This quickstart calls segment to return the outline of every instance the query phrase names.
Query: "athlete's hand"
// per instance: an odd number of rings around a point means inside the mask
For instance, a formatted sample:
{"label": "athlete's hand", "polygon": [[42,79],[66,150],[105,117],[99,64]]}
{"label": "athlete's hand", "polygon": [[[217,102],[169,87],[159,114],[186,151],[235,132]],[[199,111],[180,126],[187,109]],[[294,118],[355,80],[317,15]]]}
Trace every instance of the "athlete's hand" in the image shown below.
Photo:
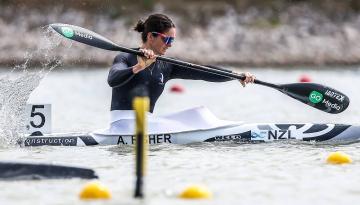
{"label": "athlete's hand", "polygon": [[240,82],[244,88],[246,85],[246,84],[250,83],[254,83],[254,82],[256,78],[254,75],[248,72],[246,72],[241,75],[245,76],[245,79],[244,80],[240,80]]}
{"label": "athlete's hand", "polygon": [[150,49],[140,49],[140,50],[144,55],[144,57],[141,56],[137,56],[137,60],[138,62],[133,68],[133,72],[136,73],[141,72],[139,71],[143,70],[149,66],[156,61],[156,59],[157,55]]}

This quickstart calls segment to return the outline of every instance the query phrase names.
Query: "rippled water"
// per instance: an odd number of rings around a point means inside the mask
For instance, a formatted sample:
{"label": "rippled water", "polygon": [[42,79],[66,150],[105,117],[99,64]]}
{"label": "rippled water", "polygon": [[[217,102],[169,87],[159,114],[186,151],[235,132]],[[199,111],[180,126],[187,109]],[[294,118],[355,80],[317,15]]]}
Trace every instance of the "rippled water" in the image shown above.
{"label": "rippled water", "polygon": [[[360,198],[360,168],[359,143],[347,145],[325,145],[292,141],[256,144],[220,143],[202,143],[186,145],[156,145],[151,147],[148,165],[146,184],[146,198],[144,202],[132,199],[134,184],[134,156],[131,146],[76,147],[45,147],[23,148],[13,146],[0,148],[0,161],[11,161],[41,162],[89,167],[94,169],[100,177],[100,181],[110,188],[113,194],[113,199],[106,203],[114,204],[197,204],[197,201],[182,200],[175,197],[188,184],[204,184],[214,193],[213,199],[202,202],[206,204],[349,204]],[[210,83],[199,81],[186,81],[178,80],[169,82],[155,109],[155,113],[162,114],[204,104],[220,118],[230,120],[241,120],[247,122],[322,122],[356,124],[360,124],[360,69],[346,69],[340,67],[336,69],[319,71],[309,70],[274,70],[270,68],[250,70],[261,80],[279,83],[296,82],[301,74],[308,73],[315,82],[328,85],[346,93],[351,100],[350,106],[345,112],[338,115],[331,115],[314,109],[285,96],[279,92],[262,86],[252,85],[242,88],[238,82]],[[91,70],[62,68],[61,70],[51,72],[30,96],[29,103],[51,103],[53,108],[53,128],[54,132],[85,131],[106,127],[109,116],[111,89],[106,85],[107,69],[95,69]],[[77,199],[81,188],[88,180],[71,179],[66,180],[1,182],[0,204],[45,204],[87,204]],[[343,166],[331,166],[324,163],[329,152],[337,150],[345,152],[352,156],[355,163]],[[185,88],[185,93],[180,94],[169,93],[169,87],[174,84],[182,84]]]}

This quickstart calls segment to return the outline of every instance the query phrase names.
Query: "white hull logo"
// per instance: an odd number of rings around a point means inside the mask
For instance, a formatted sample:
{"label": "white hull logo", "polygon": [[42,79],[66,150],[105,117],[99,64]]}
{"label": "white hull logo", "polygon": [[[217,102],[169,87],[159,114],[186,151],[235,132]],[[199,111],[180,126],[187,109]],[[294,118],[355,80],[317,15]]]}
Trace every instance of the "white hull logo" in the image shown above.
{"label": "white hull logo", "polygon": [[160,84],[164,84],[164,78],[162,73],[160,73],[161,77],[160,78]]}

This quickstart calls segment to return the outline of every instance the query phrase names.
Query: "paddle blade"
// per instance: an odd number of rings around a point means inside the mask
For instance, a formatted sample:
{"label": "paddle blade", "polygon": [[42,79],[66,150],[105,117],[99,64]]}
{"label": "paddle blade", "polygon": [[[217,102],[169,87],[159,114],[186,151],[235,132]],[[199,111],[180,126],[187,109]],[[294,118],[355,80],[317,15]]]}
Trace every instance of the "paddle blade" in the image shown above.
{"label": "paddle blade", "polygon": [[0,180],[31,180],[38,179],[36,180],[45,179],[66,179],[75,178],[94,179],[99,177],[96,174],[92,169],[80,168],[81,167],[64,166],[49,164],[34,164],[28,163],[6,162],[0,162]]}
{"label": "paddle blade", "polygon": [[115,51],[119,50],[119,46],[114,43],[113,42],[98,34],[87,29],[72,25],[66,24],[56,23],[54,24],[50,24],[50,27],[54,29],[56,32],[69,39],[86,44],[92,46],[103,49],[108,50]]}
{"label": "paddle blade", "polygon": [[319,84],[311,83],[295,83],[293,84],[288,84],[280,85],[280,91],[308,105],[320,110],[333,114],[341,113],[342,111],[346,110],[350,102],[349,98],[344,94],[332,88],[324,86]]}

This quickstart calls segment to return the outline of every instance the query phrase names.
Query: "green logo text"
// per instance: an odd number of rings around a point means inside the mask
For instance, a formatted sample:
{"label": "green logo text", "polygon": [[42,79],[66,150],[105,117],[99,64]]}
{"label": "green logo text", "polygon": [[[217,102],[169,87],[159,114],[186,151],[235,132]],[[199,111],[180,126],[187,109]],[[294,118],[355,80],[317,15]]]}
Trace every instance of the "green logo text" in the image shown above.
{"label": "green logo text", "polygon": [[323,94],[320,94],[322,93],[316,91],[312,91],[309,96],[309,100],[313,103],[316,104],[322,101],[323,99]]}
{"label": "green logo text", "polygon": [[74,32],[73,29],[72,29],[68,27],[61,27],[62,34],[66,37],[68,38],[72,38],[74,36]]}

